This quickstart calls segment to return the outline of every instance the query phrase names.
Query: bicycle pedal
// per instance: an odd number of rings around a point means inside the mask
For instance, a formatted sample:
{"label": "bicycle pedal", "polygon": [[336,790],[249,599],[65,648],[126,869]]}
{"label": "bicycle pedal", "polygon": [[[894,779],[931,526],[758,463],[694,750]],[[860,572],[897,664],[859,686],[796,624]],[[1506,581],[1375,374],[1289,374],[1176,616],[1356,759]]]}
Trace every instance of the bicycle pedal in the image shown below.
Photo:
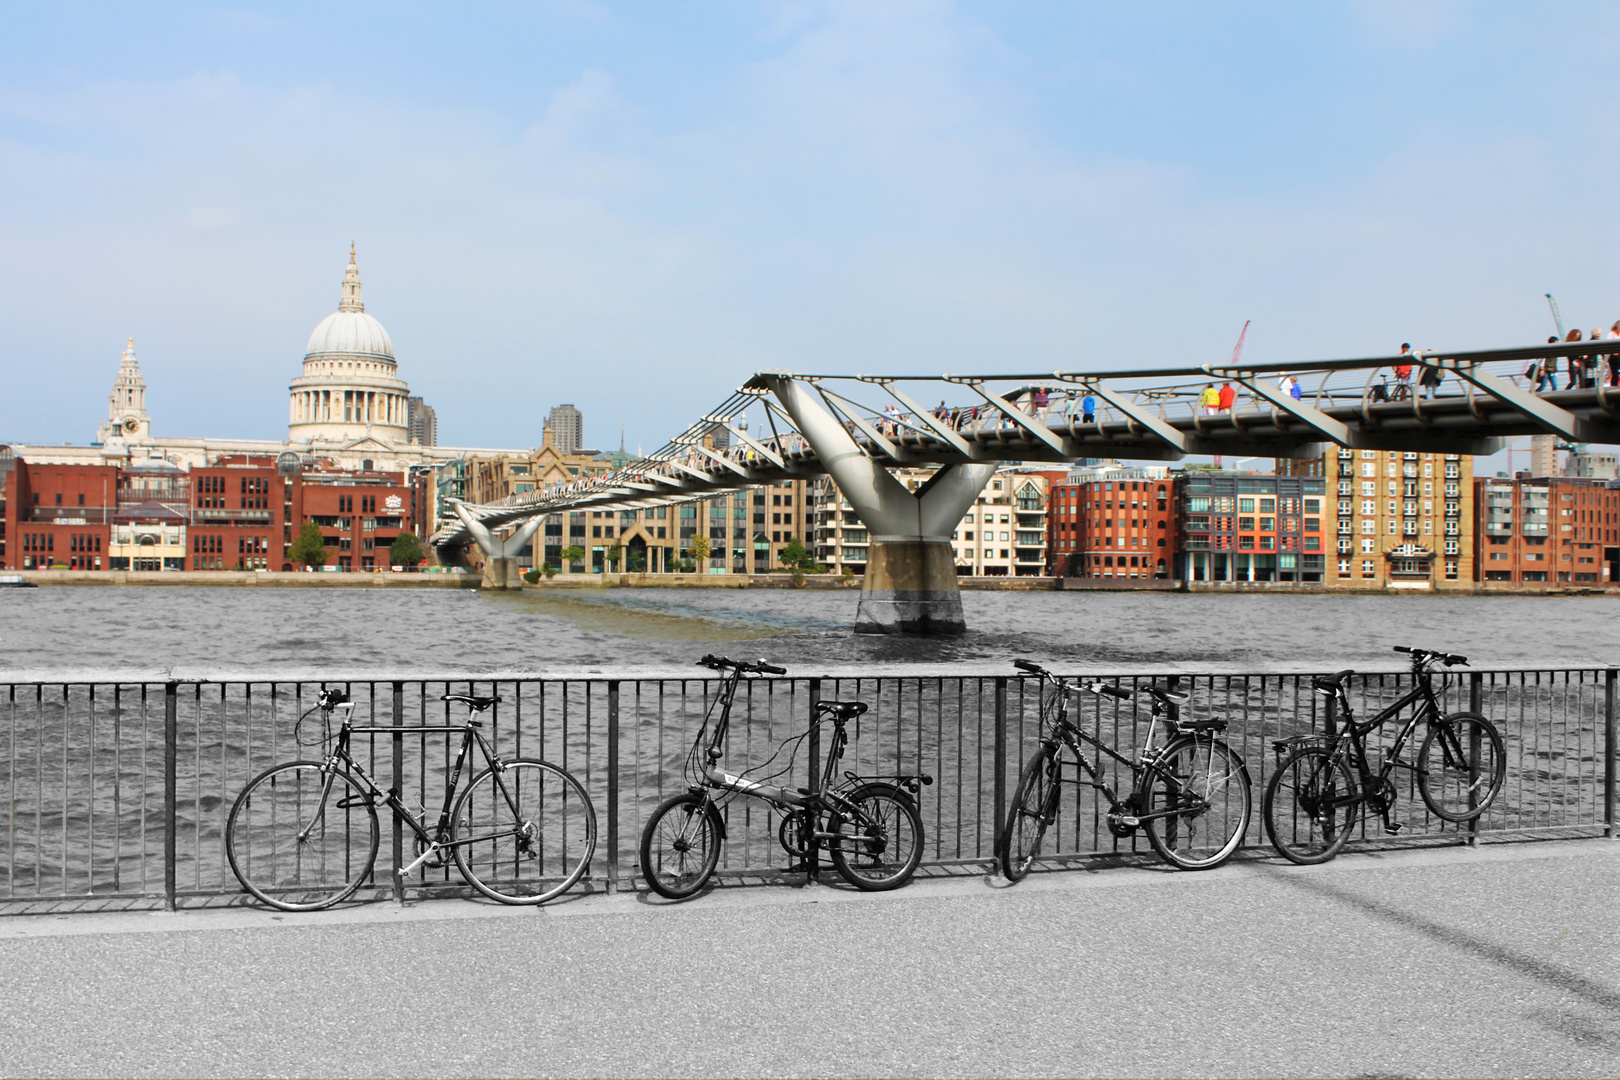
{"label": "bicycle pedal", "polygon": [[1384,831],[1390,835],[1399,835],[1404,829],[1404,823],[1398,822],[1387,822],[1384,827]]}

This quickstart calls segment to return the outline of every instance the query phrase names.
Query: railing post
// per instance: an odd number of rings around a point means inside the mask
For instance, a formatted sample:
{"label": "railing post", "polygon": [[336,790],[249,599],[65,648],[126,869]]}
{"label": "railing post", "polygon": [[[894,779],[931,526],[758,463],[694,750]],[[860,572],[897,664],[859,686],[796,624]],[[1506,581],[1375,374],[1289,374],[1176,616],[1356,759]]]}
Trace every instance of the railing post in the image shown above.
{"label": "railing post", "polygon": [[1008,677],[998,675],[995,679],[994,700],[994,735],[993,836],[994,851],[999,855],[1003,841],[1003,809],[1007,801],[1007,697]]}
{"label": "railing post", "polygon": [[[396,729],[392,737],[392,787],[402,797],[405,790],[403,732],[404,721],[403,692],[403,682],[395,681],[392,685],[392,725]],[[405,902],[405,883],[402,875],[397,872],[398,868],[405,865],[404,854],[404,829],[402,819],[395,813],[392,817],[392,870],[390,874],[395,901],[403,906]]]}
{"label": "railing post", "polygon": [[[1469,673],[1469,710],[1483,716],[1483,672],[1474,671]],[[1482,745],[1482,736],[1478,727],[1474,725],[1471,729],[1470,745],[1468,750],[1470,762],[1478,762]],[[1468,822],[1468,836],[1466,842],[1468,846],[1476,846],[1479,829],[1479,819],[1477,815]],[[1471,786],[1469,796],[1469,806],[1471,810],[1475,808],[1477,799]],[[1471,775],[1471,783],[1477,778]]]}
{"label": "railing post", "polygon": [[608,686],[607,749],[606,835],[607,855],[607,890],[610,895],[617,891],[619,882],[619,824],[620,714],[620,680],[610,680]]}
{"label": "railing post", "polygon": [[177,910],[177,756],[178,730],[177,707],[177,682],[170,681],[165,684],[164,699],[164,882],[166,911]]}
{"label": "railing post", "polygon": [[[819,734],[818,707],[821,698],[821,677],[813,677],[808,682],[809,724],[807,743],[808,775],[807,787],[812,791],[819,790],[821,769],[820,762],[821,751]],[[819,847],[812,842],[804,857],[808,884],[819,879]]]}
{"label": "railing post", "polygon": [[1616,686],[1620,670],[1612,667],[1606,670],[1605,693],[1605,765],[1603,798],[1604,808],[1605,835],[1612,839],[1616,833],[1615,811],[1616,789],[1617,750]]}

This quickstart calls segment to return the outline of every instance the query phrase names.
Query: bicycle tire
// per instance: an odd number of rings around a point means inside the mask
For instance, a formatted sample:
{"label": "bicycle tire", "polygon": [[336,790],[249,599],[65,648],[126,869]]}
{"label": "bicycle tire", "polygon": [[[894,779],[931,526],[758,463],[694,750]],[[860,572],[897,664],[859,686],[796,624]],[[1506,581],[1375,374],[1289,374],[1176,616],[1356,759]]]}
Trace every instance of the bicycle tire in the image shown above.
{"label": "bicycle tire", "polygon": [[[1480,713],[1458,712],[1430,722],[1417,756],[1417,786],[1422,800],[1434,814],[1448,821],[1465,822],[1478,818],[1490,805],[1502,789],[1505,778],[1505,743],[1495,725]],[[1480,758],[1470,761],[1469,752],[1477,734]],[[1480,785],[1488,781],[1488,786],[1481,792]],[[1473,806],[1468,805],[1472,794]]]}
{"label": "bicycle tire", "polygon": [[1333,859],[1349,839],[1362,799],[1347,764],[1319,747],[1304,747],[1287,757],[1268,781],[1262,801],[1262,814],[1268,838],[1277,852],[1296,864],[1317,864]]}
{"label": "bicycle tire", "polygon": [[701,890],[716,870],[724,829],[717,810],[704,796],[690,791],[669,797],[656,808],[644,827],[640,847],[640,867],[643,877],[654,891],[669,899],[686,899]]}
{"label": "bicycle tire", "polygon": [[913,875],[922,857],[924,842],[924,826],[913,799],[899,787],[884,783],[865,783],[844,795],[868,820],[861,823],[843,812],[833,811],[831,823],[830,857],[836,871],[850,884],[863,891],[888,891],[904,885]]}
{"label": "bicycle tire", "polygon": [[1248,772],[1242,759],[1221,740],[1186,735],[1171,741],[1144,775],[1143,814],[1184,807],[1182,812],[1170,817],[1148,817],[1143,823],[1151,845],[1163,860],[1181,869],[1199,870],[1215,868],[1228,860],[1244,842],[1252,814],[1252,791]]}
{"label": "bicycle tire", "polygon": [[1003,875],[1012,883],[1021,880],[1027,875],[1047,830],[1055,820],[1060,785],[1057,781],[1058,751],[1054,745],[1044,745],[1027,760],[1021,773],[1005,818],[998,852]]}
{"label": "bicycle tire", "polygon": [[227,820],[224,838],[227,857],[234,874],[247,892],[272,907],[289,912],[314,911],[332,906],[354,895],[371,872],[379,844],[378,817],[368,792],[344,771],[328,771],[322,762],[294,761],[272,766],[250,781],[236,798]]}
{"label": "bicycle tire", "polygon": [[539,904],[571,889],[587,871],[596,846],[596,813],[587,792],[573,775],[552,763],[537,759],[515,759],[505,762],[502,772],[489,767],[472,780],[455,803],[450,830],[453,857],[463,878],[482,894],[499,902],[516,905]]}

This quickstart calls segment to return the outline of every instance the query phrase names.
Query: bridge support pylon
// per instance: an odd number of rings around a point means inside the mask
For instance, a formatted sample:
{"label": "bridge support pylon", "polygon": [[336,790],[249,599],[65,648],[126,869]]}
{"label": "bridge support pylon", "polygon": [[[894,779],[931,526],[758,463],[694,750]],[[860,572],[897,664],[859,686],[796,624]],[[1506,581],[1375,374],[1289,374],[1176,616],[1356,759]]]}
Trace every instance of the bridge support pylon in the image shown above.
{"label": "bridge support pylon", "polygon": [[521,589],[523,585],[519,556],[532,539],[543,519],[537,516],[526,521],[504,538],[494,536],[491,531],[474,517],[459,500],[451,500],[451,507],[467,528],[486,558],[480,588],[494,590]]}
{"label": "bridge support pylon", "polygon": [[870,533],[867,565],[855,625],[856,633],[941,636],[959,634],[966,630],[950,536],[997,468],[994,462],[970,462],[944,465],[914,493],[859,449],[841,422],[813,400],[807,385],[789,376],[767,376],[769,386]]}

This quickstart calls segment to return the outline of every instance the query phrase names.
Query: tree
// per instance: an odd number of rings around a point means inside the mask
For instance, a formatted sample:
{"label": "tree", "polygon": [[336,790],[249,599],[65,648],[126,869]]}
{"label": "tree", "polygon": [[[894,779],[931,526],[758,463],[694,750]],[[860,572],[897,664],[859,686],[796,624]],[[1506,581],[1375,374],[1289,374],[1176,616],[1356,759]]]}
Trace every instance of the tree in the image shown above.
{"label": "tree", "polygon": [[696,536],[691,540],[690,547],[691,556],[700,572],[707,569],[706,564],[712,552],[712,545],[708,538],[700,536]]}
{"label": "tree", "polygon": [[798,537],[794,537],[780,552],[780,561],[782,565],[790,569],[810,569],[814,564],[813,558]]}
{"label": "tree", "polygon": [[576,545],[572,545],[563,548],[559,554],[565,564],[577,564],[583,561],[586,553],[583,547]]}
{"label": "tree", "polygon": [[623,549],[621,545],[615,544],[607,547],[605,552],[606,558],[609,564],[616,568],[620,568],[620,560],[623,554]]}
{"label": "tree", "polygon": [[405,532],[393,541],[389,548],[390,565],[414,568],[424,559],[424,552],[420,541],[413,533]]}
{"label": "tree", "polygon": [[329,554],[319,527],[312,522],[304,522],[297,537],[287,550],[287,557],[289,561],[300,566],[313,567],[325,565]]}

